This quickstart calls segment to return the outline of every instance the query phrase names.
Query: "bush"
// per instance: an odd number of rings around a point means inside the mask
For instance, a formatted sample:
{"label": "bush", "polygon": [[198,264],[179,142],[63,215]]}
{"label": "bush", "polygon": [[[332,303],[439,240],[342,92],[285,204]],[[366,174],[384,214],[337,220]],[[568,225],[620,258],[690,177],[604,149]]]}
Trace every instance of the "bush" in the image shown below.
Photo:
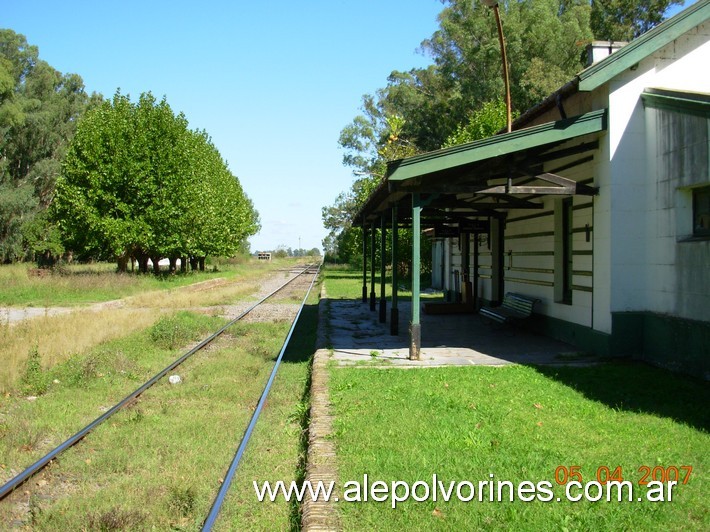
{"label": "bush", "polygon": [[42,369],[41,362],[41,357],[36,345],[30,350],[26,364],[25,369],[20,381],[21,389],[24,394],[31,395],[41,395],[45,393],[49,386],[50,378],[49,374]]}
{"label": "bush", "polygon": [[157,346],[166,349],[175,349],[183,347],[189,343],[198,339],[201,335],[210,330],[211,326],[209,317],[200,316],[187,312],[181,312],[172,316],[161,318],[150,330],[150,338]]}

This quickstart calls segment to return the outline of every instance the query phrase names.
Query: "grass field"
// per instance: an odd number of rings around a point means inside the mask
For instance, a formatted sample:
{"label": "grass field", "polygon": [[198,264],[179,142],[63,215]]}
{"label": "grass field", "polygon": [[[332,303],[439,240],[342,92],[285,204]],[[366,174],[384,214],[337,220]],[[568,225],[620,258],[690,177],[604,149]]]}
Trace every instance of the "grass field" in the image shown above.
{"label": "grass field", "polygon": [[0,266],[0,282],[12,288],[0,292],[7,301],[12,301],[9,294],[26,302],[25,307],[36,304],[69,305],[123,297],[121,307],[111,307],[100,310],[85,310],[54,316],[41,316],[18,324],[0,323],[0,333],[4,337],[0,347],[0,392],[10,391],[23,368],[29,353],[35,351],[40,354],[43,367],[47,368],[106,341],[122,337],[153,325],[164,313],[179,309],[228,304],[247,298],[258,290],[260,280],[271,271],[294,264],[294,260],[282,260],[269,263],[253,261],[221,265],[218,272],[156,277],[152,275],[119,275],[113,272],[112,265],[78,265],[68,274],[33,277],[27,275],[28,265]]}
{"label": "grass field", "polygon": [[[522,481],[549,481],[563,502],[508,502],[477,502],[450,501],[402,502],[393,510],[389,502],[340,503],[345,529],[449,530],[464,529],[567,530],[709,530],[707,498],[710,441],[707,405],[710,401],[707,387],[652,368],[624,365],[604,365],[600,367],[540,369],[530,367],[476,368],[442,368],[417,370],[333,369],[331,379],[331,395],[335,408],[340,481],[362,480],[365,472],[371,480],[416,482],[421,480],[431,483],[434,474],[448,486],[450,481],[487,481],[493,479],[511,481],[515,486]],[[644,493],[639,483],[644,472],[641,468],[693,466],[688,484],[675,487],[672,502],[564,502],[564,488],[556,483],[555,474],[559,465],[568,469],[557,472],[559,481],[576,465],[585,483],[620,466],[624,479],[634,483],[634,499]]]}
{"label": "grass field", "polygon": [[[66,453],[46,471],[20,488],[28,493],[12,496],[26,499],[30,511],[21,512],[24,525],[36,530],[199,529],[251,415],[289,324],[281,321],[234,326],[209,349],[194,356],[178,372],[185,380],[177,387],[161,381],[130,406],[93,431],[81,444]],[[220,319],[188,312],[165,316],[149,328],[97,346],[47,370],[38,365],[24,375],[19,384],[22,395],[6,397],[0,401],[0,466],[3,478],[10,477],[101,413],[102,409],[121,398],[185,350],[185,345],[219,326]],[[299,324],[299,330],[285,357],[218,524],[218,529],[288,529],[299,523],[299,508],[286,502],[263,505],[256,500],[251,482],[278,472],[279,478],[292,480],[302,476],[309,368],[315,336],[318,292],[315,288]],[[0,522],[10,523],[17,518],[17,504],[0,502]],[[27,401],[23,394],[38,394],[37,400]]]}
{"label": "grass field", "polygon": [[[707,503],[710,447],[710,390],[706,383],[641,364],[614,362],[591,367],[454,367],[417,370],[331,367],[331,397],[334,407],[339,474],[342,493],[348,481],[380,480],[390,485],[395,481],[432,483],[433,474],[448,488],[451,482],[470,481],[474,486],[474,501],[442,500],[400,502],[394,510],[390,501],[339,502],[344,530],[460,530],[469,529],[542,530],[710,530],[710,516]],[[583,483],[608,476],[606,468],[634,484],[633,502],[565,502],[564,486],[557,483],[582,478]],[[508,501],[509,489],[503,486],[504,502],[489,502],[486,481],[511,481],[515,487],[522,481],[551,482],[551,501]],[[693,468],[687,483],[674,487],[672,502],[636,501],[646,493],[640,482],[648,471],[647,481],[664,472],[686,476],[685,465]],[[329,271],[325,280],[328,297],[359,297],[362,289],[357,272]],[[462,484],[462,498],[470,497],[468,485]],[[419,485],[418,497],[423,498],[425,486]],[[478,499],[481,486],[484,500]]]}
{"label": "grass field", "polygon": [[151,291],[175,288],[211,279],[252,276],[265,269],[272,269],[278,267],[280,261],[262,262],[244,259],[232,262],[223,262],[207,267],[205,272],[191,272],[186,274],[164,275],[116,274],[115,265],[110,263],[88,264],[77,264],[63,267],[55,273],[41,276],[33,275],[35,270],[32,264],[26,263],[0,266],[0,305],[11,306],[72,306],[116,299]]}
{"label": "grass field", "polygon": [[[323,275],[326,280],[326,285],[328,298],[335,299],[358,299],[362,297],[362,270],[355,270],[348,266],[337,266],[329,265],[325,270]],[[411,299],[412,293],[410,288],[406,288],[410,283],[403,280],[400,284],[398,292],[398,297],[402,300],[407,300]],[[433,300],[443,298],[442,292],[423,292],[421,295],[422,299]],[[386,296],[387,300],[391,300],[391,271],[386,276]],[[379,301],[380,293],[380,289],[379,270],[375,282],[375,290],[376,296]],[[370,273],[368,270],[367,283],[367,292],[368,298],[372,289]],[[422,290],[426,290],[428,284],[422,283]]]}

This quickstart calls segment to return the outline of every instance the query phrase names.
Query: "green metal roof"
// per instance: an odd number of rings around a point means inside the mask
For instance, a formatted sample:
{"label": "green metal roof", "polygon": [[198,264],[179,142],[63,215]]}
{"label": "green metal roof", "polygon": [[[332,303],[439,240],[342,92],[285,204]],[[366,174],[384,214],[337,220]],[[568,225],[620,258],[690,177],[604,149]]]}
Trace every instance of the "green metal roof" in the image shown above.
{"label": "green metal roof", "polygon": [[644,106],[657,109],[679,112],[707,118],[710,118],[710,94],[706,93],[697,93],[657,88],[647,88],[641,96]]}
{"label": "green metal roof", "polygon": [[710,19],[710,0],[699,0],[697,3],[645,33],[630,43],[614,53],[578,74],[580,91],[592,91],[607,82],[620,73],[638,63],[645,58],[700,24]]}
{"label": "green metal roof", "polygon": [[[538,157],[546,158],[550,161],[565,158],[595,149],[593,141],[557,151],[550,151],[561,144],[576,138],[600,133],[607,129],[607,110],[603,109],[575,117],[552,122],[491,137],[477,141],[390,162],[383,182],[369,197],[354,218],[356,224],[364,223],[392,204],[407,200],[412,190],[424,190],[428,194],[440,195],[443,199],[452,192],[446,188],[455,183],[465,186],[482,187],[480,194],[487,193],[483,185],[493,178],[509,175],[509,165],[513,162],[520,167],[537,164]],[[504,202],[488,205],[493,209],[513,208],[512,198],[508,203]],[[516,192],[520,187],[513,186],[510,194],[548,194],[534,191]]]}
{"label": "green metal roof", "polygon": [[399,182],[460,167],[533,148],[562,142],[577,137],[606,130],[607,126],[607,111],[603,109],[575,117],[548,123],[491,137],[477,141],[394,161],[388,164],[386,176],[389,182]]}

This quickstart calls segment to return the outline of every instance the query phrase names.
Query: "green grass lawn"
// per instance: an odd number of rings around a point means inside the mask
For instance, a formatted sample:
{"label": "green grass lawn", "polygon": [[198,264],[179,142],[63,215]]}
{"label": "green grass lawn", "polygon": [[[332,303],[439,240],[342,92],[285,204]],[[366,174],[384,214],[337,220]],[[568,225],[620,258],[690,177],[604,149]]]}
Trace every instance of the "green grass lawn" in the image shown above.
{"label": "green grass lawn", "polygon": [[[344,497],[348,481],[381,480],[390,485],[395,481],[432,483],[433,474],[448,487],[450,482],[471,481],[477,490],[471,502],[435,500],[401,502],[392,510],[391,501],[339,502],[345,530],[410,530],[507,529],[518,530],[676,529],[710,530],[707,496],[710,443],[710,389],[706,383],[641,364],[613,362],[591,367],[456,367],[413,370],[331,367],[331,399],[334,406],[340,487]],[[569,502],[565,500],[564,475],[581,476],[583,483],[603,478],[607,470],[634,484],[633,502]],[[487,492],[479,502],[478,488],[487,489],[489,481],[551,483],[550,501],[523,501],[489,502]],[[686,484],[675,486],[671,502],[636,501],[646,491],[638,483],[664,471],[684,476],[690,466],[693,470]],[[361,272],[341,268],[326,270],[326,287],[329,298],[361,298]],[[471,496],[464,483],[462,497]]]}
{"label": "green grass lawn", "polygon": [[[323,274],[326,284],[328,299],[360,299],[362,295],[363,278],[361,270],[354,269],[350,266],[337,266],[329,265],[324,269]],[[412,284],[408,279],[400,279],[398,297],[402,300],[410,300],[412,295],[411,288],[407,288]],[[386,300],[391,300],[392,282],[391,271],[386,273]],[[443,298],[440,292],[434,293],[422,293],[421,298],[429,300]],[[379,269],[376,273],[375,286],[375,293],[379,301],[380,294]],[[367,296],[369,297],[371,289],[371,273],[368,269],[367,280]],[[427,285],[423,282],[422,289],[426,289]]]}
{"label": "green grass lawn", "polygon": [[[709,530],[710,524],[707,501],[710,446],[710,392],[706,384],[637,364],[607,364],[584,368],[484,367],[454,367],[416,370],[349,368],[331,368],[331,398],[334,405],[340,486],[351,479],[362,482],[364,473],[373,481],[431,482],[434,474],[448,486],[449,481],[486,481],[493,480],[551,482],[555,498],[563,501],[503,502],[474,501],[401,502],[393,510],[389,502],[338,503],[345,530],[416,530],[503,529],[520,530]],[[565,502],[563,487],[555,482],[555,471],[560,467],[577,466],[584,482],[596,480],[597,471],[621,469],[624,479],[634,483],[634,499],[644,493],[638,484],[644,472],[641,468],[693,466],[688,483],[674,488],[672,502]]]}

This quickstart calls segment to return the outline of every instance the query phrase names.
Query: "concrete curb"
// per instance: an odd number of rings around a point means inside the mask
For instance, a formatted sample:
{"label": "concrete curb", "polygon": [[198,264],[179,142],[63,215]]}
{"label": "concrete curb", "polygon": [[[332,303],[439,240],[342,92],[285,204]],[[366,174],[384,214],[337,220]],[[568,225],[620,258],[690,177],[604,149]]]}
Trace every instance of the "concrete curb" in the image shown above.
{"label": "concrete curb", "polygon": [[[332,482],[337,482],[337,469],[335,445],[332,438],[333,430],[333,418],[330,407],[328,388],[329,376],[327,366],[331,352],[325,348],[327,340],[325,330],[327,301],[324,287],[322,287],[319,305],[318,334],[311,375],[311,399],[309,433],[306,474],[306,481],[315,487],[319,481],[326,486]],[[301,521],[302,529],[308,531],[341,530],[336,503],[319,500],[313,501],[308,497],[303,501]]]}

